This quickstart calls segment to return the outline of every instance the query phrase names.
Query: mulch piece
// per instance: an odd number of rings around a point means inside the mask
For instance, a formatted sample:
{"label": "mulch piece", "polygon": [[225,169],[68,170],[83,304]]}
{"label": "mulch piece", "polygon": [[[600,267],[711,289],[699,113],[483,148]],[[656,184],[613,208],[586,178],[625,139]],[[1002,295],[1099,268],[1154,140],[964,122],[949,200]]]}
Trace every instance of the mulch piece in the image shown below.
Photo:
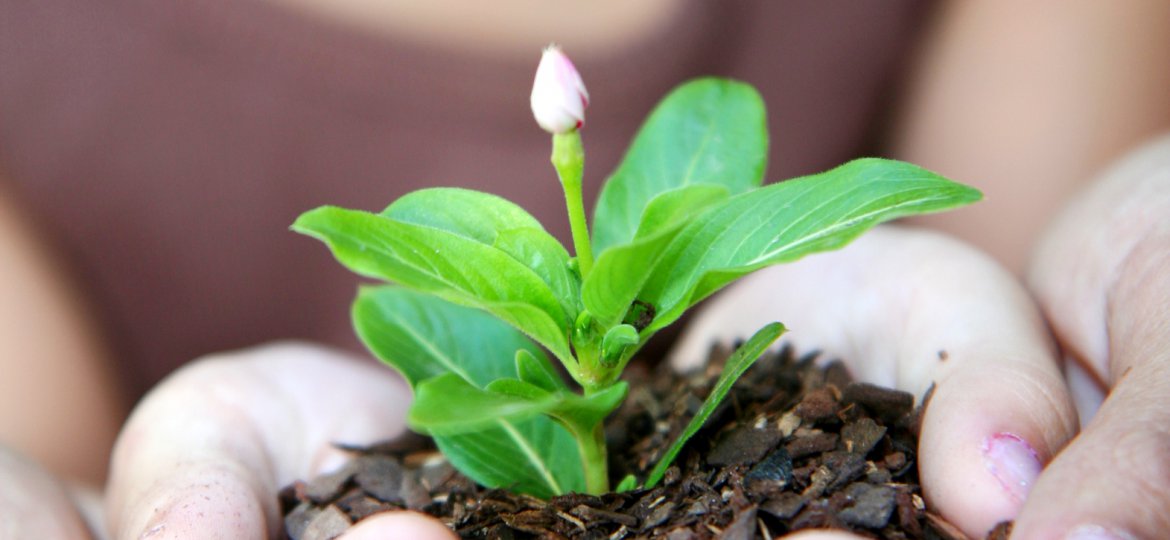
{"label": "mulch piece", "polygon": [[[415,437],[367,448],[345,447],[355,458],[337,472],[285,487],[280,498],[285,524],[285,538],[296,540],[327,540],[342,534],[350,525],[379,512],[408,509],[435,516],[462,537],[500,539],[610,539],[659,538],[671,540],[710,539],[772,539],[803,528],[838,528],[869,538],[960,540],[968,537],[926,506],[920,494],[916,461],[917,429],[922,412],[908,393],[852,381],[841,362],[818,366],[815,354],[798,357],[788,348],[766,354],[743,376],[708,423],[685,447],[658,487],[597,496],[570,494],[546,500],[478,486],[452,468],[425,438]],[[631,395],[606,424],[613,481],[631,473],[642,479],[694,414],[710,390],[730,349],[715,347],[706,370],[680,376],[633,366],[627,371]],[[989,533],[988,539],[1007,539],[1012,523],[1002,523]]]}

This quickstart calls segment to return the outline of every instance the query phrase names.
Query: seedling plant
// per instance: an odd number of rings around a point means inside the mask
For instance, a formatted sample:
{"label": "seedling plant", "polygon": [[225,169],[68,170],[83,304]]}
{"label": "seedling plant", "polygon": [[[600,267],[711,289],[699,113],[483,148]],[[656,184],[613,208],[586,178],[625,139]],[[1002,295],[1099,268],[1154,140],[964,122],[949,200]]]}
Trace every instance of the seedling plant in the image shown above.
{"label": "seedling plant", "polygon": [[[375,355],[401,373],[415,391],[407,422],[414,430],[430,435],[455,468],[481,484],[546,497],[572,492],[602,493],[611,490],[603,422],[625,399],[629,385],[619,377],[645,342],[704,298],[752,271],[842,246],[880,222],[958,207],[981,199],[980,192],[908,163],[876,158],[857,159],[826,172],[762,186],[768,142],[764,103],[753,87],[730,79],[706,78],[685,83],[667,95],[646,120],[618,168],[607,178],[594,209],[592,232],[587,227],[582,195],[584,156],[581,135],[588,96],[575,68],[557,47],[548,48],[538,68],[531,101],[538,124],[552,133],[552,161],[565,193],[575,257],[520,206],[490,194],[460,188],[431,188],[408,193],[378,213],[327,206],[303,213],[291,228],[325,242],[339,262],[358,274],[394,284],[361,287],[351,311],[359,338]],[[699,412],[645,478],[624,478],[618,489],[656,485],[685,442],[698,430],[744,371],[785,331],[780,323],[764,326],[733,354]],[[557,360],[573,381],[566,382],[548,358]]]}

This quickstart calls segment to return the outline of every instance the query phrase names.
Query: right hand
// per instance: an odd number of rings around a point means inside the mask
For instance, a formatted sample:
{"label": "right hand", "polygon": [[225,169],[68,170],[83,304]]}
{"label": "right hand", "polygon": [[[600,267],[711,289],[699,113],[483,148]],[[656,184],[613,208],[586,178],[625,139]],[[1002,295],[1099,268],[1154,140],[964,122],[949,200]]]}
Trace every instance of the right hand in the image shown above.
{"label": "right hand", "polygon": [[782,340],[795,343],[799,351],[823,350],[823,357],[843,359],[857,379],[910,392],[920,399],[932,385],[935,389],[923,418],[917,459],[923,491],[929,505],[973,538],[981,538],[998,522],[1015,518],[1043,467],[1077,431],[1076,412],[1060,372],[1055,348],[1039,311],[1017,279],[983,253],[939,233],[896,226],[877,227],[842,250],[759,271],[712,299],[699,313],[672,356],[676,365],[692,365],[705,357],[712,338],[727,342],[747,336],[769,321],[783,321],[791,330]]}

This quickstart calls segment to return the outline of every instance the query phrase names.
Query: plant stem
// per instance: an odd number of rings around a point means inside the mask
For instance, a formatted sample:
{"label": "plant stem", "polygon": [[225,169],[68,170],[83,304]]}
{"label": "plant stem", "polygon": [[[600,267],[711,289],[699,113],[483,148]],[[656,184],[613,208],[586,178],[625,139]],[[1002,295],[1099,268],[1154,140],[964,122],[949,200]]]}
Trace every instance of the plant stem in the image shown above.
{"label": "plant stem", "polygon": [[589,433],[575,433],[581,455],[585,473],[586,489],[589,494],[599,495],[609,492],[609,487],[607,457],[607,450],[604,431],[602,422],[598,422]]}
{"label": "plant stem", "polygon": [[563,187],[576,257],[582,280],[587,276],[592,266],[592,253],[588,227],[583,203],[582,188],[584,153],[579,131],[575,130],[566,133],[553,134],[553,149],[551,159]]}

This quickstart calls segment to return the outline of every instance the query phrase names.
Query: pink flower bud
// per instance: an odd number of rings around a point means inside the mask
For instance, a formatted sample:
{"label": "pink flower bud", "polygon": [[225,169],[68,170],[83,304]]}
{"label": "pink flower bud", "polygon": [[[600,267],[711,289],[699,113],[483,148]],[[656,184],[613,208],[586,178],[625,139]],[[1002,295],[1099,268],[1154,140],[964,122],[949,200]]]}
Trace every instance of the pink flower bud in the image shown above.
{"label": "pink flower bud", "polygon": [[545,130],[551,133],[565,133],[584,126],[584,110],[588,103],[588,93],[580,76],[569,59],[557,45],[551,45],[544,49],[536,74],[530,100],[533,113],[538,124]]}

